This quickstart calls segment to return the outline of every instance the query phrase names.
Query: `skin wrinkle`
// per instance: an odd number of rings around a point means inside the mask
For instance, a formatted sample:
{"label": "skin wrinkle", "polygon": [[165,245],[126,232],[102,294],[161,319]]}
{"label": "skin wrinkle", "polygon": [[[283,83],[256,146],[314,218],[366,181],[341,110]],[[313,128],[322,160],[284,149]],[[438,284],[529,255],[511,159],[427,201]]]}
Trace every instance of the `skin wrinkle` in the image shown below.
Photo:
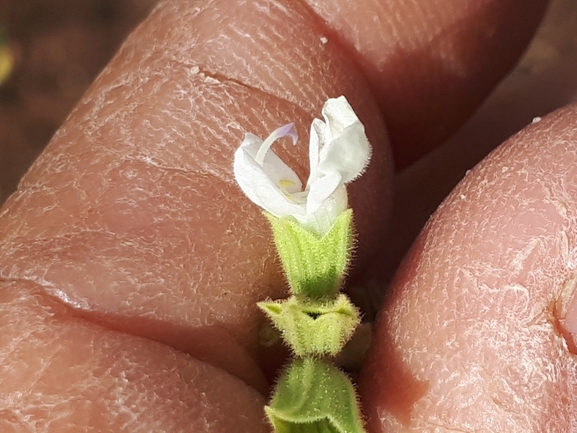
{"label": "skin wrinkle", "polygon": [[[123,242],[125,251],[135,248],[144,256],[148,255],[153,259],[165,255],[166,250],[178,248],[178,244],[173,240],[161,245],[156,245],[151,242],[135,242],[133,237],[112,236],[96,231],[85,231],[75,233],[70,235],[35,241],[25,252],[19,248],[10,252],[14,259],[12,266],[3,270],[7,278],[13,278],[21,274],[21,270],[26,269],[26,279],[36,279],[40,277],[44,286],[64,288],[60,285],[49,283],[55,270],[50,270],[47,278],[42,256],[34,257],[36,253],[47,250],[51,251],[50,263],[61,252],[66,255],[72,241],[81,245],[90,242],[96,246],[117,245]],[[156,305],[155,298],[158,298],[158,289],[154,288],[157,284],[161,286],[165,283],[163,279],[147,281],[146,277],[134,280],[130,273],[130,260],[123,260],[126,264],[122,265],[122,261],[115,261],[120,271],[111,278],[109,284],[112,291],[116,287],[121,286],[124,279],[130,284],[152,285],[149,296],[137,303],[127,303],[119,308],[127,308],[126,314],[131,310],[146,310],[147,304]],[[195,316],[204,317],[201,311],[205,308],[211,309],[209,300],[211,295],[208,291],[200,296],[200,302],[185,307],[183,313],[183,322],[196,322]],[[196,290],[207,285],[195,283],[193,277],[186,274],[180,277],[182,281],[177,287],[185,287],[192,281],[191,289]],[[228,316],[231,321],[235,319],[235,310],[237,315],[243,311],[237,309],[229,312],[225,310],[220,312],[223,316]],[[39,273],[34,271],[34,268],[25,264],[35,257]],[[75,285],[68,282],[66,286],[68,295],[73,294]],[[113,310],[113,305],[104,304],[101,309],[105,311],[109,308]],[[165,264],[161,261],[159,267],[167,266],[172,267],[172,261]],[[174,293],[175,299],[179,299],[183,297],[180,293]],[[114,254],[111,258],[115,258],[117,253],[114,248],[109,251]],[[140,289],[138,293],[145,295],[148,290]],[[106,250],[100,246],[103,258]],[[251,300],[243,300],[243,303],[251,304]],[[85,281],[84,288],[89,285],[89,281]],[[86,275],[80,272],[79,279]],[[98,242],[97,238],[101,239],[105,242]],[[127,273],[125,277],[121,277],[123,273]],[[103,282],[99,282],[95,288],[99,286]],[[108,298],[102,298],[103,303]],[[112,266],[107,263],[104,267]],[[95,292],[92,296],[98,296]],[[59,266],[55,264],[50,267]]]}
{"label": "skin wrinkle", "polygon": [[[0,429],[5,432],[10,424],[18,431],[66,431],[62,428],[73,426],[84,431],[182,431],[186,430],[223,432],[228,431],[267,431],[261,416],[262,398],[238,380],[163,345],[106,330],[83,320],[70,318],[64,306],[46,299],[32,283],[3,283],[0,321],[17,320],[28,325],[20,329],[31,329],[11,357],[21,362],[1,365],[0,370],[11,368],[10,380],[3,380],[4,414],[12,413],[8,420],[4,417],[0,420]],[[17,327],[0,338],[11,340],[19,338]],[[30,355],[34,352],[45,354],[41,359]]]}
{"label": "skin wrinkle", "polygon": [[[390,31],[395,33],[397,39],[391,39],[380,37],[378,46],[385,45],[385,53],[391,54],[400,49],[404,49],[412,51],[420,49],[426,46],[430,46],[432,41],[441,37],[447,28],[457,26],[462,17],[470,13],[473,7],[471,3],[453,3],[452,8],[446,9],[439,7],[443,2],[428,2],[424,4],[416,1],[397,3],[391,2],[390,10],[382,9],[388,3],[373,2],[371,9],[378,11],[377,18],[381,24],[388,25]],[[375,60],[377,68],[383,68],[384,60],[387,56],[377,52],[376,47],[371,52],[371,60]],[[355,47],[358,51],[362,50],[361,34],[356,34]],[[406,22],[418,24],[408,28]],[[478,9],[478,1],[473,6]],[[399,13],[394,10],[405,9]],[[402,28],[402,32],[395,31]],[[406,10],[411,10],[407,14]],[[397,42],[392,44],[392,40]]]}
{"label": "skin wrinkle", "polygon": [[[112,166],[110,165],[117,164],[117,163],[115,159],[116,158],[116,152],[111,152],[111,154],[110,158],[108,158],[110,162],[109,162],[104,165]],[[97,164],[102,165],[104,161],[100,160],[99,160],[94,163],[95,165]],[[185,168],[181,168],[184,170],[189,171],[193,168],[191,167],[187,167]],[[104,179],[105,178],[101,176],[101,173],[95,173],[96,175],[102,179]],[[42,174],[44,173],[39,173],[39,177],[45,178],[46,177]],[[39,163],[35,165],[35,167],[39,166],[42,167],[42,163]],[[228,177],[232,176],[227,171],[226,176]],[[27,186],[30,184],[28,183],[24,183],[23,186]],[[194,162],[197,158],[191,158]],[[170,165],[173,166],[173,164]]]}
{"label": "skin wrinkle", "polygon": [[[355,95],[359,86],[360,73],[328,44],[321,44],[322,33],[316,30],[316,18],[297,2],[290,2],[291,8],[284,7],[281,3],[261,0],[254,2],[240,2],[222,12],[219,1],[204,9],[204,14],[193,17],[181,11],[182,5],[176,1],[168,2],[162,8],[163,19],[176,19],[170,15],[178,16],[180,21],[187,22],[195,18],[199,23],[210,22],[211,26],[218,25],[221,30],[216,38],[213,33],[205,33],[201,24],[196,40],[183,39],[181,34],[169,36],[171,57],[183,62],[193,57],[200,68],[213,74],[219,74],[248,86],[276,96],[305,109],[312,116],[318,116],[318,111],[326,99],[343,94],[353,97],[353,107],[356,101]],[[280,52],[287,41],[291,41],[291,62],[281,62],[275,58],[275,53]],[[321,78],[325,76],[351,76],[356,74],[354,87],[352,80],[344,80],[339,83]],[[254,31],[252,22],[258,23],[262,21],[270,23],[265,27],[258,27]],[[300,83],[299,86],[286,86],[285,83]],[[237,39],[233,36],[243,36],[251,40]],[[250,21],[242,18],[251,15]]]}
{"label": "skin wrinkle", "polygon": [[[410,425],[404,424],[384,407],[368,414],[380,420],[379,426],[370,426],[376,431],[435,431],[422,429],[427,423],[471,431],[558,432],[572,431],[577,425],[575,410],[577,403],[572,391],[577,384],[577,358],[568,351],[566,342],[556,329],[553,304],[560,295],[566,278],[575,272],[577,228],[577,209],[569,200],[562,214],[550,198],[561,196],[564,200],[577,196],[576,146],[577,134],[569,121],[577,114],[577,104],[551,114],[538,124],[530,126],[510,140],[469,173],[430,220],[410,254],[395,281],[389,305],[379,319],[375,339],[383,338],[385,328],[402,362],[409,368],[416,380],[429,384],[428,392],[412,405]],[[387,360],[378,357],[369,360],[367,374]],[[370,380],[361,384],[366,399],[372,384]],[[564,243],[560,233],[568,238]]]}
{"label": "skin wrinkle", "polygon": [[[57,287],[59,292],[64,291],[70,297],[75,298],[74,293],[81,289],[83,304],[89,298],[91,310],[110,312],[118,311],[129,316],[144,314],[150,307],[159,320],[168,320],[194,326],[204,326],[212,321],[226,320],[230,325],[232,331],[241,328],[235,324],[247,319],[242,316],[256,299],[242,296],[242,303],[230,302],[231,309],[221,308],[214,312],[219,314],[206,322],[206,315],[215,315],[209,312],[213,309],[210,299],[218,295],[209,290],[216,285],[199,281],[196,285],[194,274],[185,274],[180,277],[175,287],[205,287],[209,291],[199,292],[196,297],[183,296],[176,292],[171,295],[166,293],[162,304],[169,306],[170,310],[167,314],[159,310],[159,305],[150,304],[156,300],[152,294],[162,292],[162,280],[157,283],[135,280],[132,275],[137,275],[144,251],[141,244],[130,242],[122,250],[118,248],[110,250],[112,261],[94,262],[94,258],[89,262],[91,267],[100,262],[104,273],[109,276],[108,281],[102,278],[102,272],[86,272],[86,265],[77,269],[66,264],[73,257],[60,256],[60,260],[55,260],[58,256],[58,250],[67,251],[75,245],[90,245],[102,255],[105,251],[94,238],[88,240],[81,238],[77,232],[73,237],[73,244],[64,242],[63,247],[56,249],[58,238],[49,239],[43,242],[35,241],[37,245],[30,247],[28,253],[23,254],[21,242],[17,244],[14,251],[6,250],[6,255],[10,257],[17,272],[8,274],[4,271],[3,275],[18,278],[18,269],[25,269],[27,277],[44,284],[50,281],[47,287]],[[128,298],[119,305],[111,293],[120,293],[126,283],[130,287],[135,285],[140,297],[138,301]],[[159,245],[157,249],[174,249],[178,243],[170,239],[163,246]],[[196,275],[210,274],[215,277],[219,275],[218,271],[211,272],[200,270]],[[161,252],[152,255],[151,263],[158,263],[156,257],[161,257],[165,254]],[[245,337],[235,332],[240,342],[251,346]],[[234,286],[225,285],[223,289],[234,293]],[[109,245],[113,248],[119,236],[116,236]],[[87,279],[87,275],[94,275],[99,281]],[[181,259],[185,263],[189,261],[188,253]],[[113,258],[118,256],[130,258],[122,261]],[[142,257],[137,263],[129,257]],[[50,272],[47,276],[44,263],[49,266]],[[100,287],[106,286],[108,291],[101,293]],[[48,257],[44,255],[43,251],[52,251]],[[93,287],[92,296],[86,289]],[[117,269],[115,274],[105,270]],[[34,262],[37,271],[29,266]],[[133,253],[129,252],[135,247],[139,249]],[[126,271],[130,272],[124,278],[122,274]],[[70,279],[72,271],[77,277]],[[148,240],[149,245],[153,246],[154,241]],[[126,239],[130,241],[134,238],[130,235]],[[59,295],[53,290],[47,289],[53,294]],[[175,235],[178,236],[181,231],[177,229]],[[146,292],[150,292],[152,296],[148,297]],[[156,238],[155,234],[151,236],[152,240]],[[158,284],[161,289],[154,289]],[[133,330],[138,334],[143,331]],[[167,266],[172,267],[170,261]],[[194,298],[200,298],[200,302]],[[176,319],[180,315],[182,319]],[[37,253],[41,254],[38,258]]]}
{"label": "skin wrinkle", "polygon": [[[242,102],[250,96],[245,91],[241,91],[233,88],[226,91],[227,87],[222,86],[224,92],[220,92],[226,94],[226,99],[221,100],[214,105],[217,107],[224,106],[228,107],[232,104],[238,106],[236,110],[231,109],[226,117],[230,118],[230,121],[226,122],[225,125],[239,125],[238,120],[240,116],[239,115],[235,116],[242,106]],[[225,164],[219,163],[215,163],[209,159],[208,161],[204,161],[202,157],[210,156],[210,154],[205,154],[203,155],[198,155],[194,158],[187,158],[183,161],[182,158],[171,160],[169,166],[180,168],[189,171],[195,170],[207,171],[209,168],[213,170],[218,167],[224,167]],[[190,104],[189,106],[180,108],[173,102],[183,98],[176,97],[169,101],[170,105],[167,105],[167,110],[165,114],[168,113],[178,119],[181,119],[181,127],[188,124],[192,121],[197,121],[198,123],[202,123],[202,117],[199,119],[190,116],[198,116],[198,107],[201,104]],[[123,141],[118,143],[122,147],[118,148],[118,147],[107,149],[98,149],[99,152],[107,151],[110,152],[111,159],[118,158],[119,151],[126,149],[126,145],[130,146],[131,152],[130,153],[138,155],[139,149],[138,144],[133,142],[131,139],[132,134],[127,134],[127,131],[139,130],[143,128],[128,128],[128,129],[121,130],[118,131],[118,136],[125,138]],[[190,88],[194,88],[196,86],[200,86],[200,91],[196,91],[198,95],[197,99],[202,96],[206,92],[201,88],[206,87],[206,84],[200,75],[191,78],[196,81],[189,83]],[[108,118],[115,123],[119,123],[118,127],[125,128],[124,122],[118,122],[117,117],[119,113],[123,118],[130,119],[119,110],[118,109],[116,113],[112,113],[105,117],[105,125],[109,123]],[[164,82],[169,86],[175,86],[179,87],[179,81],[188,82],[187,76],[185,74],[180,81],[177,77],[169,77],[164,79]],[[98,104],[94,104],[94,108],[90,114],[83,116],[85,120],[82,121],[87,124],[86,118],[90,119],[96,115],[96,113],[101,114],[98,110]],[[166,137],[162,138],[159,144],[161,151],[171,142],[169,134]],[[228,170],[220,169],[216,174],[221,177],[231,179],[231,175]],[[105,91],[104,93],[108,95],[107,98],[111,100],[123,98],[123,99],[132,97],[134,95],[128,94],[121,95],[115,98]],[[267,126],[263,130],[271,128],[279,120],[267,122],[266,116],[262,121]],[[190,164],[198,164],[199,161],[203,161],[204,167],[199,167],[183,166],[183,162]],[[166,100],[166,93],[171,93],[171,89],[167,92],[165,91],[160,93],[161,100]],[[187,130],[181,131],[169,131],[172,133],[176,133],[181,136],[185,136]],[[241,131],[239,131],[234,133],[238,140],[242,139]],[[87,136],[91,137],[91,131],[87,129]],[[141,158],[145,159],[151,156],[144,154]],[[256,119],[251,116],[250,121],[254,123]],[[204,139],[209,141],[215,138],[207,137]],[[295,115],[291,117],[298,119],[300,116]],[[211,90],[215,97],[217,93],[218,93]],[[140,73],[148,73],[148,71],[140,71]],[[95,165],[100,164],[100,161],[96,161]],[[141,149],[148,152],[151,149]],[[154,132],[154,128],[150,128],[152,133]],[[147,120],[149,126],[151,120]],[[163,154],[164,158],[169,155]],[[208,132],[215,132],[209,129]],[[218,142],[220,137],[216,137]],[[125,152],[122,157],[126,157]],[[53,155],[49,155],[47,158],[51,157]],[[150,96],[154,96],[153,92]],[[65,138],[60,136],[57,138]],[[197,149],[198,153],[201,149]],[[208,86],[210,88],[214,86]],[[209,122],[204,122],[208,124]]]}

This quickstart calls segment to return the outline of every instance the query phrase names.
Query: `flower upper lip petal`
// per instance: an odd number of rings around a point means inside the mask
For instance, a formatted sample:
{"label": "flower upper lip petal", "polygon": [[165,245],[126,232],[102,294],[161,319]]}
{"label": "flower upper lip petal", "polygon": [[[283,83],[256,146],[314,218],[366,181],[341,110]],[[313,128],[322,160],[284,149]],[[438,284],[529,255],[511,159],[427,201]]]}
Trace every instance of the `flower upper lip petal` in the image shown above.
{"label": "flower upper lip petal", "polygon": [[340,97],[336,99],[327,101],[323,109],[322,114],[326,121],[325,126],[325,136],[331,137],[320,150],[319,164],[317,170],[322,173],[328,173],[336,170],[341,173],[343,183],[348,183],[361,175],[368,164],[371,156],[371,148],[363,126],[344,97]]}

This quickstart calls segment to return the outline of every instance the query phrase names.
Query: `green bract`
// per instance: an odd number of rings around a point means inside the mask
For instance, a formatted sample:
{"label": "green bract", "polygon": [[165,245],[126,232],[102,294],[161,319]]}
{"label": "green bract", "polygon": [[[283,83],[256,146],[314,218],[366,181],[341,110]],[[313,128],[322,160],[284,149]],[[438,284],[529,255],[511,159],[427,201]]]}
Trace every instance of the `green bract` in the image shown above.
{"label": "green bract", "polygon": [[277,433],[361,433],[365,432],[358,406],[355,391],[347,376],[339,370],[323,361],[312,358],[296,359],[281,377],[270,405],[265,410],[274,428]]}
{"label": "green bract", "polygon": [[323,237],[302,227],[298,222],[285,218],[279,218],[266,214],[272,226],[276,246],[292,293],[317,299],[334,297],[340,288],[344,277],[349,260],[353,237],[352,228],[352,210],[348,209],[339,215],[331,229]]}
{"label": "green bract", "polygon": [[284,340],[297,356],[334,356],[339,353],[345,344],[351,337],[360,322],[359,314],[356,308],[349,300],[346,295],[341,294],[334,300],[321,301],[299,298],[293,296],[286,300],[271,302],[261,302],[257,305],[266,313],[280,331]]}

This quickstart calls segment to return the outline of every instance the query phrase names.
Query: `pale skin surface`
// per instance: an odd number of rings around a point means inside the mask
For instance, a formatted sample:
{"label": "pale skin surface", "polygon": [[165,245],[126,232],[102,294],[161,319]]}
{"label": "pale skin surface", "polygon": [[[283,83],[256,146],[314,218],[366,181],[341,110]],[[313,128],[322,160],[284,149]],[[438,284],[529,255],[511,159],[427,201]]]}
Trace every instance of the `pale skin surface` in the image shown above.
{"label": "pale skin surface", "polygon": [[[0,217],[0,342],[0,432],[142,431],[267,432],[262,410],[267,389],[256,335],[262,320],[253,303],[260,299],[282,296],[285,290],[265,219],[242,194],[232,178],[232,154],[247,130],[261,136],[292,120],[306,144],[309,125],[327,98],[345,94],[365,124],[375,152],[370,168],[349,190],[360,239],[350,281],[388,278],[371,269],[385,269],[380,263],[391,213],[393,155],[399,169],[437,146],[459,127],[518,58],[539,23],[546,2],[437,0],[429,11],[418,10],[419,2],[367,1],[359,12],[343,0],[299,2],[163,1],[99,77],[4,207]],[[527,128],[471,172],[431,219],[395,278],[377,324],[373,349],[361,375],[361,394],[370,432],[564,432],[577,430],[576,363],[562,334],[577,329],[570,287],[577,261],[577,180],[577,107],[571,106]],[[303,177],[306,173],[306,145],[289,155],[283,142],[281,152]],[[392,224],[407,217],[396,212]]]}

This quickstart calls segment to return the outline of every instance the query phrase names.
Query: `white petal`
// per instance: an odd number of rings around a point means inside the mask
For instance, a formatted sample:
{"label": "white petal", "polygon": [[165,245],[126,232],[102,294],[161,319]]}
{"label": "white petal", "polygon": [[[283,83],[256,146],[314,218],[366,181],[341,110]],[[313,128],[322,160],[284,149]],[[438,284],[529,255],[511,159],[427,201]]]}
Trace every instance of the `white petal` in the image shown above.
{"label": "white petal", "polygon": [[252,134],[247,133],[243,142],[235,153],[234,162],[234,172],[237,182],[243,191],[252,201],[272,214],[278,217],[305,213],[304,205],[292,202],[278,186],[280,178],[294,183],[294,187],[285,189],[291,193],[293,189],[300,191],[302,186],[298,177],[274,152],[269,151],[266,156],[262,167],[255,161],[255,157],[262,143],[260,138]]}
{"label": "white petal", "polygon": [[307,212],[311,214],[316,212],[321,206],[324,201],[331,196],[334,192],[342,183],[342,179],[339,172],[334,171],[319,178],[314,179],[311,183],[307,198],[307,204],[306,208]]}
{"label": "white petal", "polygon": [[286,136],[292,137],[293,145],[297,145],[296,144],[298,140],[298,135],[293,123],[289,123],[278,128],[269,135],[266,140],[263,141],[262,144],[255,157],[256,162],[262,165],[265,157],[273,143],[277,140]]}
{"label": "white petal", "polygon": [[317,170],[322,173],[329,173],[336,170],[341,174],[344,184],[352,181],[362,173],[370,160],[371,150],[370,144],[366,136],[364,127],[345,98],[342,96],[335,99],[329,99],[323,107],[322,114],[326,121],[326,144],[320,151],[320,162]]}
{"label": "white petal", "polygon": [[340,185],[321,205],[315,213],[311,214],[307,214],[306,220],[302,220],[301,223],[305,226],[313,230],[321,236],[325,234],[329,231],[340,214],[348,208],[348,201],[346,189],[345,185]]}
{"label": "white petal", "polygon": [[320,160],[320,151],[325,144],[325,123],[319,119],[314,119],[311,125],[309,149],[309,164],[310,170],[306,188],[308,190],[311,184],[318,176],[318,167]]}
{"label": "white petal", "polygon": [[[291,193],[302,191],[302,184],[299,178],[294,171],[279,158],[271,149],[266,154],[263,161],[262,168],[267,177],[273,181],[278,186],[281,180],[290,182],[294,185],[285,189]],[[247,133],[243,142],[240,147],[244,149],[249,156],[256,162],[256,157],[260,149],[263,142],[260,138],[252,134]]]}
{"label": "white petal", "polygon": [[370,159],[371,149],[363,126],[344,97],[340,97],[326,101],[322,111],[325,121],[316,118],[311,125],[309,151],[310,173],[306,188],[302,191],[302,184],[296,173],[281,160],[270,148],[275,140],[284,136],[290,136],[296,143],[297,135],[292,124],[285,125],[274,131],[265,141],[252,134],[246,134],[245,139],[235,154],[234,171],[237,181],[244,192],[252,201],[277,217],[293,217],[303,225],[320,234],[325,234],[332,226],[337,217],[347,208],[347,196],[345,184],[360,175]]}

